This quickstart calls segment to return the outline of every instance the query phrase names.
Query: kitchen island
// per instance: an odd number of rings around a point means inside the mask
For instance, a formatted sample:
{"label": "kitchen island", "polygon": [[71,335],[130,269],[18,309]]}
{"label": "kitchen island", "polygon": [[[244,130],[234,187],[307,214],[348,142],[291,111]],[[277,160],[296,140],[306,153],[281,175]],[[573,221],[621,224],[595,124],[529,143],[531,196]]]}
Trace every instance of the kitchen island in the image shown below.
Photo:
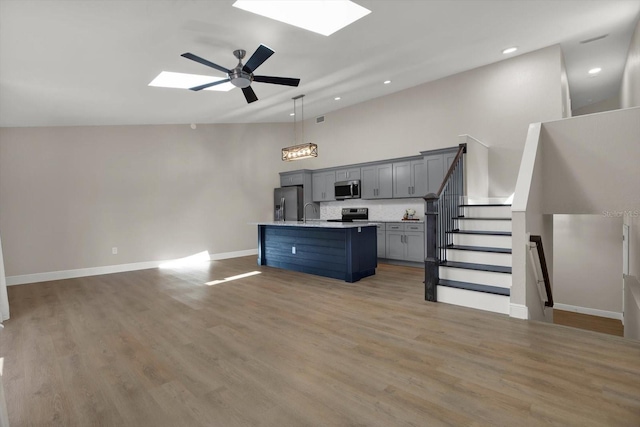
{"label": "kitchen island", "polygon": [[349,282],[355,282],[365,277],[374,275],[377,264],[377,248],[376,225],[365,222],[338,222],[310,221],[306,223],[290,221],[282,222],[272,222],[258,223],[258,264],[339,279]]}

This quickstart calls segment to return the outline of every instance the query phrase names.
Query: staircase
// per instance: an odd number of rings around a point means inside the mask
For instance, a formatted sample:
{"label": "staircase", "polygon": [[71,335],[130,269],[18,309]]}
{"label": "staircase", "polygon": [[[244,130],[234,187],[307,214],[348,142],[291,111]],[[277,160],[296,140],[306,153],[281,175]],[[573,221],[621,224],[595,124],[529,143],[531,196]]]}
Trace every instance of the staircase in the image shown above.
{"label": "staircase", "polygon": [[441,261],[438,268],[439,278],[437,289],[437,301],[452,304],[504,314],[509,314],[510,306],[511,270],[511,205],[497,204],[475,204],[471,205],[459,205],[459,209],[454,209],[459,215],[452,218],[454,226],[447,234],[447,243],[445,261]]}

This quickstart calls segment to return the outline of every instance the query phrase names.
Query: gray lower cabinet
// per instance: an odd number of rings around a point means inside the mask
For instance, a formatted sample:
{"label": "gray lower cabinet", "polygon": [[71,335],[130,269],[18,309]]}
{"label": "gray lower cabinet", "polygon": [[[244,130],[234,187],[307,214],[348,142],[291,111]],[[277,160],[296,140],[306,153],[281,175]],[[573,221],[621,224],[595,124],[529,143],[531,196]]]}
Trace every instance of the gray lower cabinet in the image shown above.
{"label": "gray lower cabinet", "polygon": [[375,165],[361,168],[361,194],[363,199],[387,199],[393,197],[393,180],[392,163],[387,164]]}
{"label": "gray lower cabinet", "polygon": [[424,159],[393,163],[393,198],[421,197],[427,194],[428,184],[428,173],[426,163]]}
{"label": "gray lower cabinet", "polygon": [[361,180],[361,170],[358,166],[358,168],[348,168],[338,169],[335,171],[336,177],[336,182],[342,181]]}
{"label": "gray lower cabinet", "polygon": [[336,181],[336,176],[335,171],[331,171],[327,172],[317,172],[312,174],[313,202],[330,201],[335,200],[334,185]]}
{"label": "gray lower cabinet", "polygon": [[391,223],[387,223],[385,235],[386,239],[386,258],[405,261],[418,262],[423,262],[424,258],[425,236],[423,223],[415,224]]}
{"label": "gray lower cabinet", "polygon": [[386,230],[385,223],[376,223],[377,229],[377,258],[386,258]]}

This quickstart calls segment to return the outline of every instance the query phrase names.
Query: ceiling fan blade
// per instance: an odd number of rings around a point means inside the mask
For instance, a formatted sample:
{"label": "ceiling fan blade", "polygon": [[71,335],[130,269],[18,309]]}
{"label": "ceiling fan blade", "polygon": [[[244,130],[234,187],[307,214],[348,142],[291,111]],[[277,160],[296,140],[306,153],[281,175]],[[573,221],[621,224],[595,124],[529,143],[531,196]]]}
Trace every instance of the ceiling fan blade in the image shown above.
{"label": "ceiling fan blade", "polygon": [[274,53],[274,51],[266,46],[261,44],[243,67],[244,72],[252,73]]}
{"label": "ceiling fan blade", "polygon": [[195,61],[212,68],[216,69],[225,73],[228,74],[232,71],[231,70],[211,62],[188,52],[181,55],[181,56],[191,60]]}
{"label": "ceiling fan blade", "polygon": [[279,77],[265,76],[254,76],[253,80],[257,82],[276,84],[282,85],[293,86],[298,86],[300,82],[300,79],[292,78]]}
{"label": "ceiling fan blade", "polygon": [[209,83],[203,85],[190,88],[189,89],[193,91],[199,91],[210,87],[229,82],[231,80],[227,78],[228,79],[225,79]]}
{"label": "ceiling fan blade", "polygon": [[252,88],[250,86],[243,88],[242,89],[243,93],[247,101],[247,103],[251,103],[257,101],[258,99],[255,93]]}

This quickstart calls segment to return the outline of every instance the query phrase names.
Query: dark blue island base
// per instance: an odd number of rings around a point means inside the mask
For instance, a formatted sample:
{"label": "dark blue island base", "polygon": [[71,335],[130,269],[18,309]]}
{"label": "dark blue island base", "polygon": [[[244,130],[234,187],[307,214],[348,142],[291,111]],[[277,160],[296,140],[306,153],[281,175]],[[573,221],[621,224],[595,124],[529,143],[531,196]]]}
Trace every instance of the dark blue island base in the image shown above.
{"label": "dark blue island base", "polygon": [[262,224],[258,225],[258,264],[343,280],[347,282],[355,282],[365,277],[374,275],[377,264],[377,238],[375,226],[325,227],[315,225],[311,226],[302,224],[301,225],[276,225]]}

